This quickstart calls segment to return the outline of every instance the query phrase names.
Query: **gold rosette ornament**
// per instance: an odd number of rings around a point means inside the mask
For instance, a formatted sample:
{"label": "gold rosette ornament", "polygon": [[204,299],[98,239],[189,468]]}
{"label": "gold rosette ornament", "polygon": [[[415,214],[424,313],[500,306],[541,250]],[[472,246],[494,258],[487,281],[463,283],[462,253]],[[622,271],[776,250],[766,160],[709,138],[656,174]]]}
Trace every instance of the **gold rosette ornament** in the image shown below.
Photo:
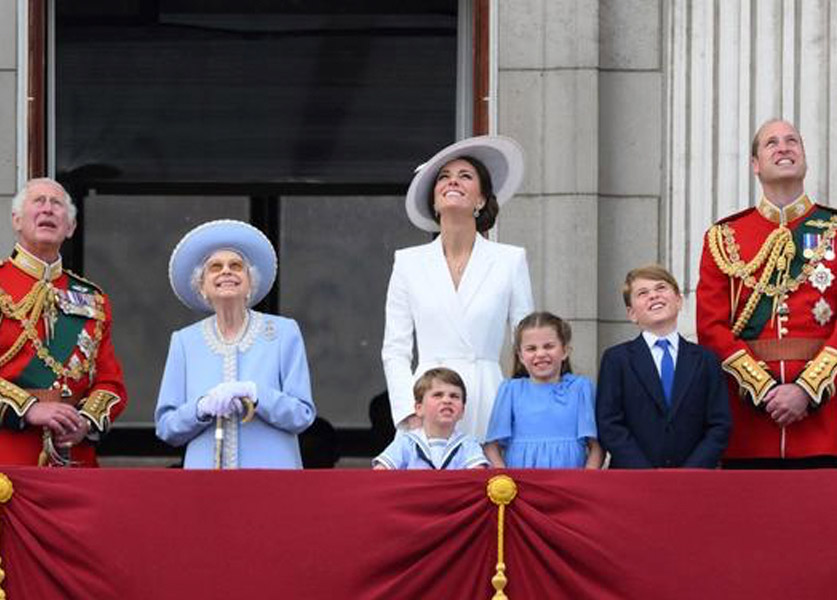
{"label": "gold rosette ornament", "polygon": [[505,574],[504,551],[504,517],[505,507],[513,501],[517,494],[517,487],[513,479],[506,475],[498,475],[489,480],[487,486],[487,494],[490,500],[498,506],[498,559],[496,567],[496,572],[491,581],[493,586],[496,591],[491,600],[508,600],[507,595],[503,591],[508,581]]}

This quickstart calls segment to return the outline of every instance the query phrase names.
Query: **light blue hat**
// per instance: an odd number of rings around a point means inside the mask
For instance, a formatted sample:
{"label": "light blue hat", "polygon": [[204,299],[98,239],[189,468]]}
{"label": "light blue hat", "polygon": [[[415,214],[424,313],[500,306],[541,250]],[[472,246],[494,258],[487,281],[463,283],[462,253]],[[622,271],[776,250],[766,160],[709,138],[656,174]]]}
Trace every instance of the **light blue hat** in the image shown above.
{"label": "light blue hat", "polygon": [[216,220],[199,225],[187,233],[174,248],[169,263],[169,278],[174,293],[181,302],[191,309],[202,312],[212,310],[191,286],[191,279],[195,268],[203,264],[206,259],[215,252],[221,250],[233,250],[247,259],[259,271],[258,289],[253,289],[249,305],[255,305],[265,297],[272,287],[277,274],[277,258],[273,246],[265,235],[252,225],[236,220]]}

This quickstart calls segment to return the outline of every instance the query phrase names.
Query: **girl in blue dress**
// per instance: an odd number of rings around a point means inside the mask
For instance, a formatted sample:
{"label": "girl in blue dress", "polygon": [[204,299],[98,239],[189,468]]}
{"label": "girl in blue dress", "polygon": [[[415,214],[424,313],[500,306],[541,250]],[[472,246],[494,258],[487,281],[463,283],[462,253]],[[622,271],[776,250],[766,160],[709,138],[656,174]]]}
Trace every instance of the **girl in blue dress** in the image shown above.
{"label": "girl in blue dress", "polygon": [[569,358],[571,330],[567,322],[548,312],[535,312],[524,318],[516,328],[514,339],[514,376],[504,381],[498,391],[486,436],[485,453],[494,467],[527,468],[601,468],[604,453],[597,440],[593,384],[589,379],[572,374]]}

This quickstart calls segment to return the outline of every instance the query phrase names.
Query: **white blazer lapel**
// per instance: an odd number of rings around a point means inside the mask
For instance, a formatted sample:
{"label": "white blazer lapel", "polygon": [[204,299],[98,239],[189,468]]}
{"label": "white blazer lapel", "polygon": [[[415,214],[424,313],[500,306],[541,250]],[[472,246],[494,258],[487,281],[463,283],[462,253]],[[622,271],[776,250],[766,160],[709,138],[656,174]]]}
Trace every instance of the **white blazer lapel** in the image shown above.
{"label": "white blazer lapel", "polygon": [[[440,237],[427,246],[428,252],[423,265],[427,279],[430,284],[429,289],[425,293],[438,295],[442,298],[444,307],[452,327],[467,345],[472,346],[466,326],[465,315],[461,295],[454,287],[443,251]],[[460,282],[460,293],[462,288]]]}
{"label": "white blazer lapel", "polygon": [[495,258],[492,245],[484,239],[482,235],[477,233],[473,249],[459,286],[458,292],[459,300],[462,310],[466,311],[482,285],[490,275]]}

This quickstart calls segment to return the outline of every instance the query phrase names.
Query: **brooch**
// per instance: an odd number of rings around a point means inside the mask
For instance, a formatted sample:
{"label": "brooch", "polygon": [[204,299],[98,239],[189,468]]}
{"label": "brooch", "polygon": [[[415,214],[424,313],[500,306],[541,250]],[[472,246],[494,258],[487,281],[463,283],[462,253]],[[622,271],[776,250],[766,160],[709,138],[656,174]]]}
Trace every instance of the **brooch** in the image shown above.
{"label": "brooch", "polygon": [[276,328],[273,322],[269,320],[267,320],[264,326],[263,335],[264,339],[271,341],[275,339],[277,335]]}
{"label": "brooch", "polygon": [[820,298],[818,302],[813,306],[812,312],[817,323],[821,326],[825,326],[831,319],[833,315],[832,307],[826,302],[824,298]]}
{"label": "brooch", "polygon": [[830,269],[820,262],[811,273],[809,277],[809,281],[813,287],[815,287],[820,293],[824,293],[826,289],[830,287],[834,280],[834,276]]}

